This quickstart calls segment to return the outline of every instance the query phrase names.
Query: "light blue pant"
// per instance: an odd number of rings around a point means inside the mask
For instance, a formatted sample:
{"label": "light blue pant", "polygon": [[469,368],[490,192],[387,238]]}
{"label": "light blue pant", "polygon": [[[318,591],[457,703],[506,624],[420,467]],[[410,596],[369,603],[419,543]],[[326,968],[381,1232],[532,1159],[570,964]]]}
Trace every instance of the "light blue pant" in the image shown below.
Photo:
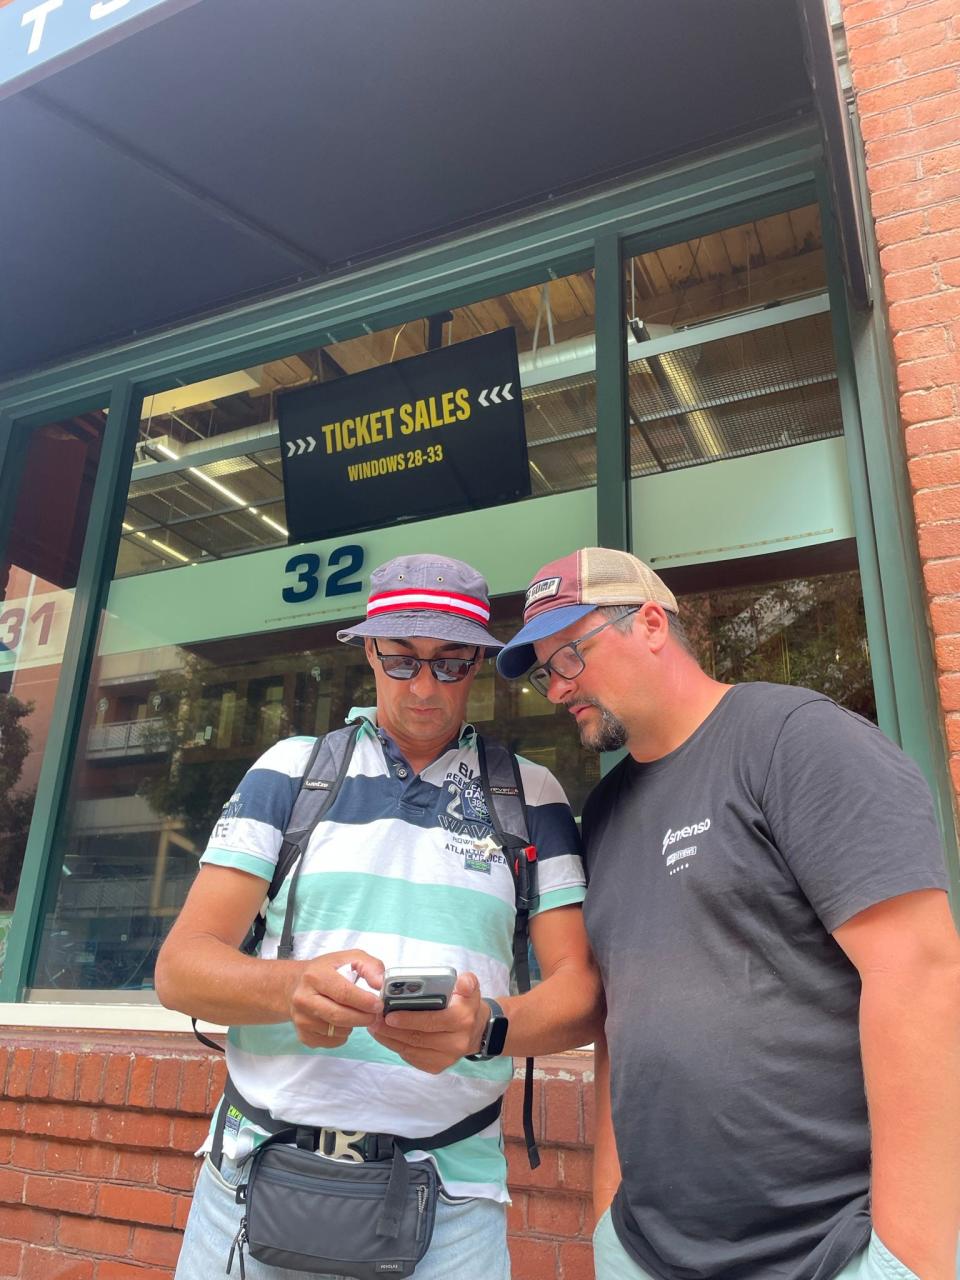
{"label": "light blue pant", "polygon": [[[594,1235],[594,1247],[596,1280],[653,1280],[646,1271],[639,1267],[627,1253],[617,1237],[608,1209],[598,1222]],[[857,1255],[839,1273],[834,1280],[917,1280],[915,1274],[898,1261],[873,1233],[867,1248]],[[960,1256],[958,1256],[957,1276],[960,1280]]]}
{"label": "light blue pant", "polygon": [[[510,1265],[506,1239],[506,1206],[484,1199],[449,1201],[441,1197],[438,1202],[434,1233],[430,1247],[415,1273],[415,1280],[492,1280],[510,1280]],[[238,1229],[243,1210],[235,1201],[235,1186],[242,1176],[233,1162],[224,1157],[222,1171],[218,1171],[206,1156],[198,1180],[174,1280],[210,1280],[224,1275],[231,1243]],[[245,1255],[246,1280],[334,1280],[329,1276],[268,1266]],[[234,1259],[232,1280],[239,1280],[239,1263]]]}

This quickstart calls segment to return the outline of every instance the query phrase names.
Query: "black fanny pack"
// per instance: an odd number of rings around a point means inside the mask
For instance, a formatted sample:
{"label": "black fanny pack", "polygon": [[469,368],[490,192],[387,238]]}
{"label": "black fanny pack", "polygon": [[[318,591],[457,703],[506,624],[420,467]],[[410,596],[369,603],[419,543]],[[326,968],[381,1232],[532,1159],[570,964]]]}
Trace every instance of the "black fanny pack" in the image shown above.
{"label": "black fanny pack", "polygon": [[245,1280],[244,1253],[270,1266],[368,1280],[411,1276],[428,1249],[434,1229],[439,1185],[435,1166],[431,1160],[408,1161],[403,1152],[444,1147],[481,1131],[500,1116],[501,1099],[438,1134],[413,1140],[382,1134],[353,1134],[301,1126],[285,1126],[242,1099],[229,1077],[215,1130],[211,1157],[218,1167],[222,1159],[223,1121],[230,1106],[272,1133],[242,1164],[249,1162],[246,1180],[237,1187],[236,1198],[246,1209],[230,1249],[225,1272],[230,1275],[235,1257],[239,1260],[240,1280]]}

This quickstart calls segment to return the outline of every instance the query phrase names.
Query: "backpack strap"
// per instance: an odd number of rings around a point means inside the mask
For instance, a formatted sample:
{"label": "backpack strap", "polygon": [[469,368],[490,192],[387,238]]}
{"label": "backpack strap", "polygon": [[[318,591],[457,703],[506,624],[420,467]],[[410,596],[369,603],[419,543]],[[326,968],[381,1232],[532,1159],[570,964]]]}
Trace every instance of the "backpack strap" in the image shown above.
{"label": "backpack strap", "polygon": [[[347,772],[363,722],[358,720],[344,728],[317,738],[308,758],[283,836],[276,866],[263,905],[240,948],[241,952],[251,956],[257,953],[265,933],[267,907],[276,897],[294,866],[294,880],[291,884],[277,958],[289,958],[292,952],[293,907],[303,852],[312,833],[336,799]],[[224,1053],[224,1047],[199,1031],[193,1017],[193,1033],[202,1044]]]}
{"label": "backpack strap", "polygon": [[[530,991],[529,954],[529,915],[539,904],[536,848],[529,840],[529,821],[519,764],[516,755],[495,739],[486,740],[478,735],[477,742],[481,787],[494,831],[507,859],[514,881],[516,905],[513,945],[513,963],[520,994]],[[523,1107],[523,1131],[531,1170],[538,1168],[540,1160],[533,1129],[533,1057],[525,1059]]]}

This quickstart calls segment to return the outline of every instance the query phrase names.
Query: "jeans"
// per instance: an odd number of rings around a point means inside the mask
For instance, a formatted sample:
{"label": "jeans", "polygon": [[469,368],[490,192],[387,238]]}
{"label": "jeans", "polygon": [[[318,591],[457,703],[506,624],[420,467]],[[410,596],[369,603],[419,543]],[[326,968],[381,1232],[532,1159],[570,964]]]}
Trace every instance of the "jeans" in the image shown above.
{"label": "jeans", "polygon": [[[446,1200],[441,1193],[437,1208],[434,1233],[429,1250],[416,1269],[415,1280],[474,1280],[481,1275],[486,1280],[510,1280],[510,1265],[506,1239],[506,1206],[486,1199]],[[242,1179],[236,1165],[225,1156],[221,1172],[205,1156],[183,1240],[175,1280],[207,1280],[224,1275],[231,1243],[238,1229],[243,1209],[235,1200],[235,1184]],[[329,1276],[268,1266],[245,1255],[246,1280],[334,1280]],[[239,1263],[234,1259],[232,1280],[239,1280]]]}
{"label": "jeans", "polygon": [[[594,1247],[596,1280],[653,1280],[648,1273],[636,1264],[620,1243],[613,1226],[609,1208],[598,1222],[594,1234]],[[867,1247],[854,1257],[836,1276],[834,1280],[917,1280],[916,1275],[892,1256],[874,1232]],[[960,1256],[958,1256],[957,1276],[960,1280]]]}

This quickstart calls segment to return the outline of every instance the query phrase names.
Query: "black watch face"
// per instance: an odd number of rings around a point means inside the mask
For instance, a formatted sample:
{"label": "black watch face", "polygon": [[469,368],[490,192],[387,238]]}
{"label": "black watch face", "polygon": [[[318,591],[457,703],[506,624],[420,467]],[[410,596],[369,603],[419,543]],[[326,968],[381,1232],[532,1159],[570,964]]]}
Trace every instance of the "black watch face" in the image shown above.
{"label": "black watch face", "polygon": [[484,1052],[485,1056],[493,1057],[498,1056],[503,1052],[509,1024],[508,1018],[495,1016],[490,1019]]}

